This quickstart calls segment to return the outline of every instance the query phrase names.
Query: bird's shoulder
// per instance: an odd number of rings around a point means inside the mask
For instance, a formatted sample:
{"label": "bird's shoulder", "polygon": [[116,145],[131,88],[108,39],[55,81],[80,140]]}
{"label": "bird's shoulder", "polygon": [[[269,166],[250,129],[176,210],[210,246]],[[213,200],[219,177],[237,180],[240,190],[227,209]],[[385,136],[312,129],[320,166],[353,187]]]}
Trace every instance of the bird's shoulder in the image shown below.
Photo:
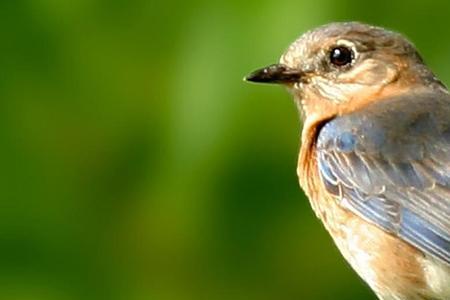
{"label": "bird's shoulder", "polygon": [[410,93],[378,101],[352,113],[339,116],[329,121],[320,129],[317,140],[317,149],[322,150],[331,150],[345,153],[350,152],[380,156],[396,161],[415,159],[420,159],[423,152],[422,146],[434,141],[444,142],[450,144],[450,96],[445,93],[424,92],[416,94]]}

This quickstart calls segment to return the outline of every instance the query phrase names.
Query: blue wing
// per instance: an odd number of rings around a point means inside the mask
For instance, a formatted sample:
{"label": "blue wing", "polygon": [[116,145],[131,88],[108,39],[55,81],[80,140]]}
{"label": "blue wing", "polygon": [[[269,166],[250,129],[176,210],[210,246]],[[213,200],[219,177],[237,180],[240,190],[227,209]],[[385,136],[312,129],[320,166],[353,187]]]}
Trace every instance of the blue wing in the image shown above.
{"label": "blue wing", "polygon": [[450,99],[448,95],[417,94],[410,96],[401,96],[373,104],[362,110],[331,120],[322,127],[318,135],[316,151],[321,178],[328,192],[336,196],[342,204],[360,216],[406,241],[424,252],[450,264]]}

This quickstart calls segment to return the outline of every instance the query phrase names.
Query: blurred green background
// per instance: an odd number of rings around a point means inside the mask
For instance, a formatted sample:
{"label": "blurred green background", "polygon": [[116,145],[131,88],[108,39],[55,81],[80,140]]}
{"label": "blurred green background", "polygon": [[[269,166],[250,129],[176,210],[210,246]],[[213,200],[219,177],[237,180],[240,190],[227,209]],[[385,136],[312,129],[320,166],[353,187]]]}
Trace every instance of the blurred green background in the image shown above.
{"label": "blurred green background", "polygon": [[242,79],[248,72],[276,61],[285,48],[302,32],[323,23],[340,20],[361,20],[401,31],[414,41],[427,61],[444,82],[450,82],[450,1],[343,1],[321,0],[240,1],[84,0],[18,0],[0,2],[0,198],[0,298],[21,300],[74,299],[148,299],[152,300],[243,299],[376,299],[340,256],[299,189],[295,172],[299,139],[300,124],[296,109],[286,91],[278,87],[245,84]]}

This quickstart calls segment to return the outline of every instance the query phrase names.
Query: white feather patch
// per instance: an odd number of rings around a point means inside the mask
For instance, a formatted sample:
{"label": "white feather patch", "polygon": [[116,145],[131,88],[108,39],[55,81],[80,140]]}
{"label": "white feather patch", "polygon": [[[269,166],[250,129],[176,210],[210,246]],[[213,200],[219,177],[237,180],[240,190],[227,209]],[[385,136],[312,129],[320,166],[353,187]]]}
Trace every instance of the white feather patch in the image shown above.
{"label": "white feather patch", "polygon": [[432,295],[438,299],[450,299],[450,266],[446,265],[443,263],[431,257],[426,256],[422,262],[425,278],[429,289]]}

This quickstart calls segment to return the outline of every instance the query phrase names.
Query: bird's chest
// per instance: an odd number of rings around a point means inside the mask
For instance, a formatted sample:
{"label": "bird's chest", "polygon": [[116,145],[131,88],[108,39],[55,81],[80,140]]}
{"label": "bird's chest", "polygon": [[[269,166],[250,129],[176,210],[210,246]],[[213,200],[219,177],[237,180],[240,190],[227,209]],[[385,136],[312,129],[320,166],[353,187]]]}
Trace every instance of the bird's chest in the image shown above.
{"label": "bird's chest", "polygon": [[[323,223],[339,250],[355,271],[376,291],[385,279],[387,270],[390,269],[386,262],[387,256],[397,256],[391,251],[398,252],[402,245],[394,239],[388,236],[382,231],[373,225],[360,218],[338,204],[337,200],[328,195],[320,193],[310,199],[313,208],[316,214]],[[402,272],[402,270],[391,270],[391,272]],[[406,273],[412,274],[409,270]],[[404,254],[397,253],[399,256]]]}

